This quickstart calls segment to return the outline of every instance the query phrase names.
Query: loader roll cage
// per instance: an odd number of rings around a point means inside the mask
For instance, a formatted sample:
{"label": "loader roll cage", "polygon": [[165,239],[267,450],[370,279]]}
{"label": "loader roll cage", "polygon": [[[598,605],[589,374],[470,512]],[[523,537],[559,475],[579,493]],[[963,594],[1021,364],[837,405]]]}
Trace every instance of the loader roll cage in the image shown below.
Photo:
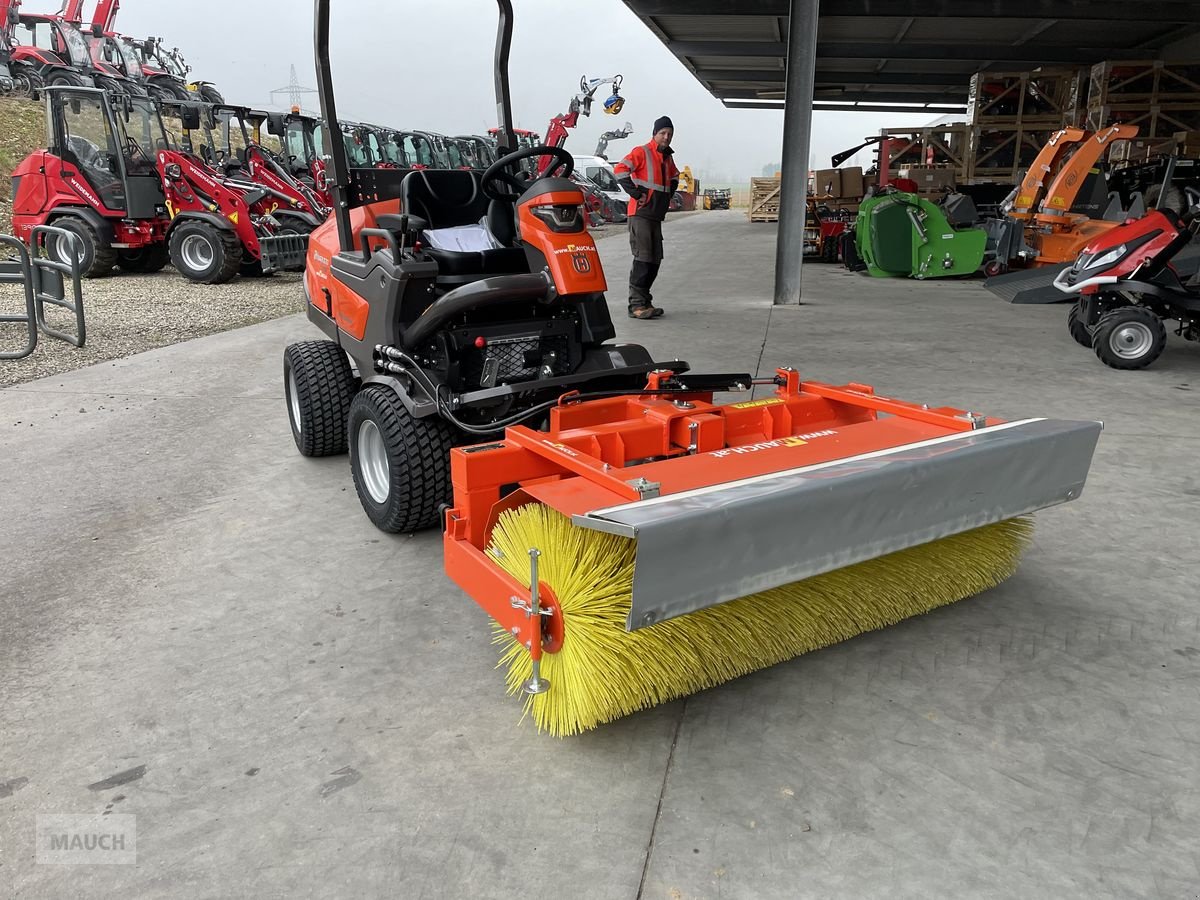
{"label": "loader roll cage", "polygon": [[[345,147],[334,141],[326,153],[340,251],[347,253],[355,252],[354,238],[350,210],[378,200],[400,198],[402,180],[409,172],[405,169],[378,169],[351,171]],[[499,14],[494,62],[494,83],[498,120],[496,158],[504,157],[516,149],[513,121],[509,73],[513,25],[512,0],[496,0]],[[318,92],[322,117],[330,133],[340,133],[329,53],[330,23],[330,0],[314,0],[314,44]]]}

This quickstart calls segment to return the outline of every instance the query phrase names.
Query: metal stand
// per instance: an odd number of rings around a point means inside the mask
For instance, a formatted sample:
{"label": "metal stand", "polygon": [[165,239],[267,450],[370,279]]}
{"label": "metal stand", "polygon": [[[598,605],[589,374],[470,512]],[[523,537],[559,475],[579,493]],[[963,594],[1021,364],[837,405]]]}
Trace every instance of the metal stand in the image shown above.
{"label": "metal stand", "polygon": [[[51,226],[36,226],[31,233],[28,247],[13,236],[0,235],[0,244],[16,250],[16,259],[0,260],[0,284],[20,284],[24,287],[26,306],[25,314],[0,314],[0,323],[25,323],[27,336],[24,348],[17,351],[0,351],[0,360],[16,360],[29,356],[36,348],[40,332],[80,348],[86,342],[86,332],[79,260],[76,248],[79,238],[71,232]],[[76,325],[75,334],[57,330],[46,323],[45,306],[48,302],[74,313]],[[42,254],[42,249],[48,236],[67,248],[70,262],[64,263]],[[66,299],[66,280],[69,275],[73,299]]]}

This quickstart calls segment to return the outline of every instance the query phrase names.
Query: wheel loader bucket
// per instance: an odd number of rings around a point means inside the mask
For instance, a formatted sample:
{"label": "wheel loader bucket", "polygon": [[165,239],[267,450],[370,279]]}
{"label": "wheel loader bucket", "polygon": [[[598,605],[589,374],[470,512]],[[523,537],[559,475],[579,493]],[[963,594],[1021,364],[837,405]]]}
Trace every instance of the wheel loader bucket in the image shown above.
{"label": "wheel loader bucket", "polygon": [[259,238],[261,253],[261,264],[264,272],[283,271],[300,271],[304,269],[307,252],[308,236],[289,233]]}

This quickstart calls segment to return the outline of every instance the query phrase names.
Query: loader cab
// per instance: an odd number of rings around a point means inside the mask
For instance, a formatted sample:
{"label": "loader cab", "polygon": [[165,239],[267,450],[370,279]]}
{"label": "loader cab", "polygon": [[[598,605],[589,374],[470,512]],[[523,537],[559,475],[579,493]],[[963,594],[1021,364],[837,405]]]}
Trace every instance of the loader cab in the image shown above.
{"label": "loader cab", "polygon": [[164,214],[165,202],[156,162],[157,142],[167,140],[157,108],[148,98],[108,95],[101,90],[48,88],[46,92],[51,115],[51,151],[66,163],[75,165],[83,179],[107,209],[131,219],[149,219]]}
{"label": "loader cab", "polygon": [[164,126],[164,139],[161,149],[180,150],[188,154],[201,156],[201,146],[207,142],[211,147],[211,116],[206,116],[207,109],[197,102],[159,100],[159,107]]}
{"label": "loader cab", "polygon": [[428,137],[422,134],[411,132],[399,132],[398,137],[400,147],[410,168],[436,168],[438,164],[435,149]]}
{"label": "loader cab", "polygon": [[32,15],[19,15],[20,28],[17,32],[18,42],[34,47],[46,53],[52,54],[66,65],[86,71],[91,71],[94,67],[91,54],[83,34],[72,24],[50,16]]}
{"label": "loader cab", "polygon": [[246,149],[254,142],[248,122],[249,109],[225,105],[211,106],[212,120],[214,124],[214,153],[216,162],[228,172],[241,168],[245,161]]}
{"label": "loader cab", "polygon": [[269,113],[266,117],[267,132],[278,140],[282,157],[290,171],[296,176],[308,176],[311,163],[318,158],[313,141],[313,121],[298,115],[285,115],[278,113]]}
{"label": "loader cab", "polygon": [[386,162],[401,168],[409,168],[409,163],[402,146],[402,135],[398,132],[385,128],[378,128],[377,133],[380,140],[382,153]]}
{"label": "loader cab", "polygon": [[92,62],[97,67],[108,67],[124,78],[140,83],[145,82],[140,55],[128,40],[112,34],[106,34],[102,32],[85,35]]}

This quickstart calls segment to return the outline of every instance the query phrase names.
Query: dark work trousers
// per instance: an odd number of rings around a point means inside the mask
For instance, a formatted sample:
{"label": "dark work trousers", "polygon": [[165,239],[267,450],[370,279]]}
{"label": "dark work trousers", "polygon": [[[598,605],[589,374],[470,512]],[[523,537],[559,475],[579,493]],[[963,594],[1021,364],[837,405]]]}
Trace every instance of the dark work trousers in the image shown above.
{"label": "dark work trousers", "polygon": [[657,276],[663,256],[662,222],[657,220],[635,215],[628,219],[628,223],[633,262],[630,276],[628,305],[631,310],[652,305],[651,288]]}

